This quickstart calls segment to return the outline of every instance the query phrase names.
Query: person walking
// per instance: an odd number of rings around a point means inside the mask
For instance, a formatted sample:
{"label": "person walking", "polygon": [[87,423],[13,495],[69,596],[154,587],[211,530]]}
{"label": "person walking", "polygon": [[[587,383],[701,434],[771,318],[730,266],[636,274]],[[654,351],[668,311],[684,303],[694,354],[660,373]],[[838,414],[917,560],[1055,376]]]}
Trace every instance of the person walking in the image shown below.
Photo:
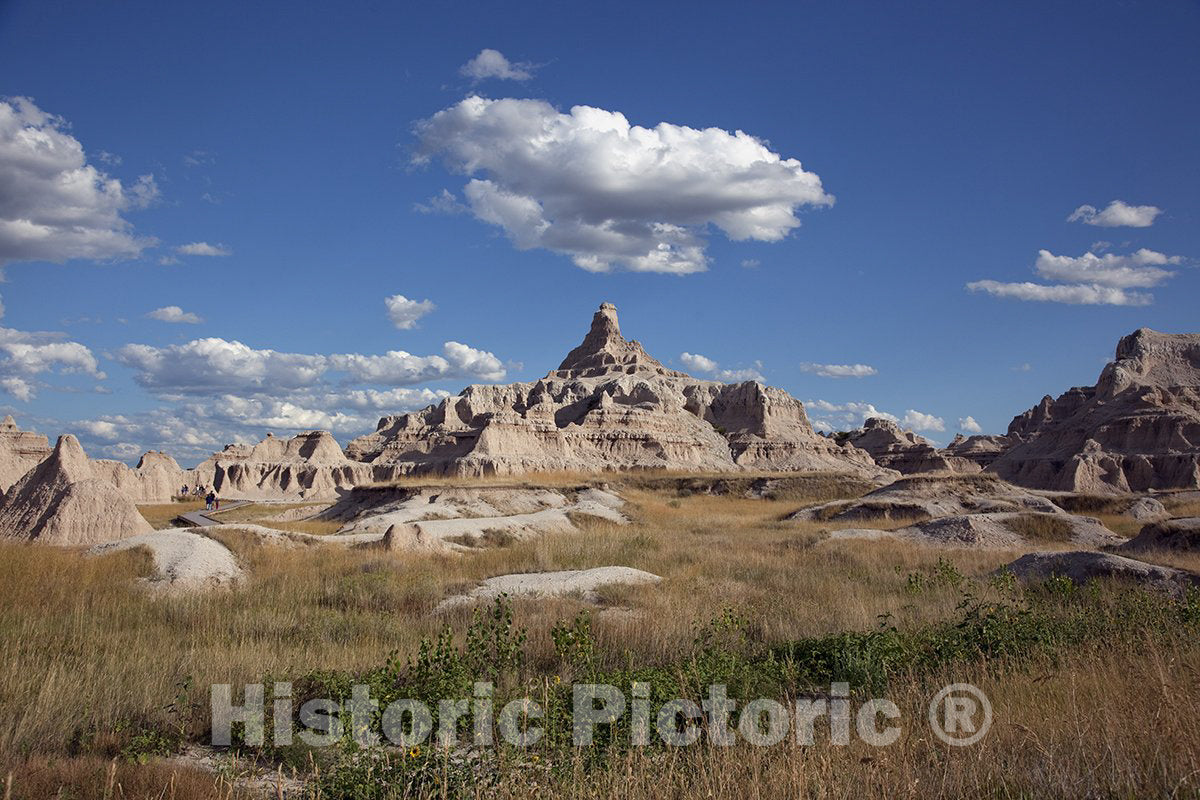
{"label": "person walking", "polygon": [[214,511],[219,511],[220,507],[220,499],[218,495],[214,491],[213,496]]}
{"label": "person walking", "polygon": [[215,499],[215,494],[211,491],[205,496],[206,506],[206,510],[212,511]]}

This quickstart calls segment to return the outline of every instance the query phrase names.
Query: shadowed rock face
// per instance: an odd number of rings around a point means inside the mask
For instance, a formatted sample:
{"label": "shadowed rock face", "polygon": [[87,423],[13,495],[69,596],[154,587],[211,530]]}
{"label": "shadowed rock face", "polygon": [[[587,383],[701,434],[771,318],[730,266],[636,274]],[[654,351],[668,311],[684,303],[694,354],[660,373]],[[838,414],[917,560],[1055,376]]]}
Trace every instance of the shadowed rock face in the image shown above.
{"label": "shadowed rock face", "polygon": [[729,384],[695,379],[685,373],[667,369],[636,342],[622,337],[614,305],[601,305],[583,342],[569,353],[557,370],[536,382],[469,386],[459,395],[415,413],[382,418],[375,432],[351,441],[346,454],[396,474],[484,475],[554,470],[577,471],[663,469],[727,471],[748,468],[768,470],[828,470],[885,476],[864,452],[835,443],[815,434],[800,402],[783,391],[752,382]]}
{"label": "shadowed rock face", "polygon": [[1013,420],[1008,432],[1015,445],[992,464],[991,469],[1012,483],[1036,488],[1097,493],[1111,493],[1160,489],[1194,488],[1200,485],[1200,334],[1163,334],[1143,328],[1121,339],[1116,350],[1116,360],[1106,366],[1095,387],[1075,387],[1054,400],[1047,396],[1039,404]]}

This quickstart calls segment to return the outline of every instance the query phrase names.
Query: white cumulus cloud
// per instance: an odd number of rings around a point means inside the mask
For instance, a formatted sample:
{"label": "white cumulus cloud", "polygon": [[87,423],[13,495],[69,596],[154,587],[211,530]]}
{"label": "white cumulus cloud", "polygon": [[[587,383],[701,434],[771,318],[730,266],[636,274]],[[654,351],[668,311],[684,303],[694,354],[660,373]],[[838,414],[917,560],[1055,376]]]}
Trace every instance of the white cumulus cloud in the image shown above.
{"label": "white cumulus cloud", "polygon": [[534,66],[527,63],[513,63],[500,52],[490,48],[485,48],[460,68],[460,74],[476,81],[490,79],[525,81],[533,77]]}
{"label": "white cumulus cloud", "polygon": [[519,250],[542,248],[568,255],[579,268],[600,272],[619,267],[635,271],[687,274],[707,269],[705,230],[712,225],[733,240],[779,241],[799,225],[798,208],[833,204],[816,174],[805,171],[799,161],[772,152],[763,141],[741,131],[731,132],[716,128],[698,129],[663,122],[652,128],[631,125],[622,113],[580,105],[563,114],[544,101],[524,99],[491,100],[473,95],[417,124],[420,145],[416,161],[423,164],[440,155],[450,169],[472,177],[463,190],[470,209],[479,220],[501,227]]}
{"label": "white cumulus cloud", "polygon": [[702,355],[685,352],[680,355],[681,362],[690,370],[706,374],[719,381],[727,383],[740,383],[748,381],[765,382],[764,378],[760,371],[761,363],[755,362],[757,368],[721,369],[719,363]]}
{"label": "white cumulus cloud", "polygon": [[402,295],[398,294],[385,298],[388,317],[397,329],[406,330],[414,328],[420,319],[434,310],[436,306],[428,299],[421,301],[411,300]]}
{"label": "white cumulus cloud", "polygon": [[181,307],[172,305],[159,308],[147,313],[147,318],[169,323],[196,324],[203,322],[203,318],[192,312],[185,312]]}
{"label": "white cumulus cloud", "polygon": [[1055,255],[1044,249],[1040,250],[1034,270],[1045,279],[1070,284],[1087,284],[1118,288],[1145,288],[1157,286],[1174,275],[1162,266],[1182,263],[1182,258],[1143,248],[1131,254],[1123,255],[1110,253],[1101,255],[1089,252],[1077,257]]}
{"label": "white cumulus cloud", "polygon": [[991,280],[969,282],[966,287],[973,292],[984,292],[999,297],[1030,301],[1053,302],[1082,305],[1147,306],[1153,302],[1152,295],[1140,292],[1132,292],[1117,288],[1089,285],[1046,285],[1029,282],[1008,283]]}
{"label": "white cumulus cloud", "polygon": [[47,261],[59,263],[72,259],[98,260],[132,258],[156,243],[153,238],[136,236],[121,212],[147,206],[159,196],[153,175],[141,176],[129,187],[88,163],[81,143],[69,133],[66,120],[41,110],[29,98],[17,97],[0,101],[0,265],[17,261]]}
{"label": "white cumulus cloud", "polygon": [[1145,306],[1154,302],[1150,293],[1130,290],[1158,286],[1176,274],[1164,266],[1182,264],[1182,258],[1143,248],[1128,254],[1086,252],[1080,256],[1056,255],[1045,249],[1040,250],[1033,269],[1039,277],[1056,283],[1006,282],[985,279],[966,284],[968,291],[987,293],[998,297],[1022,300],[1084,305]]}
{"label": "white cumulus cloud", "polygon": [[1091,205],[1081,205],[1066,219],[1070,222],[1082,222],[1089,225],[1104,227],[1134,227],[1139,228],[1150,227],[1158,215],[1162,213],[1161,208],[1151,205],[1132,206],[1120,200],[1113,200],[1105,209],[1099,210]]}
{"label": "white cumulus cloud", "polygon": [[945,431],[945,423],[943,419],[936,416],[911,409],[908,409],[903,417],[900,421],[900,425],[906,428],[919,431]]}
{"label": "white cumulus cloud", "polygon": [[958,420],[958,426],[959,430],[975,434],[982,433],[982,426],[971,416],[967,416]]}
{"label": "white cumulus cloud", "polygon": [[843,378],[849,377],[858,378],[870,376],[877,374],[877,370],[871,366],[863,364],[820,364],[807,362],[800,365],[802,371],[815,374],[824,377]]}

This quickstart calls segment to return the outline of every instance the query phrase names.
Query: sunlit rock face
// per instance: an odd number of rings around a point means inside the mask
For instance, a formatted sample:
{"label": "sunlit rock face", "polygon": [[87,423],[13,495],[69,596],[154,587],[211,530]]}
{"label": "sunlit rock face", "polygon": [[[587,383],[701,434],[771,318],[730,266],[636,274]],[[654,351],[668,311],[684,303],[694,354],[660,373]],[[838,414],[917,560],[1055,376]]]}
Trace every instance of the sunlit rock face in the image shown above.
{"label": "sunlit rock face", "polygon": [[394,474],[486,475],[536,471],[667,470],[709,471],[756,470],[828,470],[887,477],[864,451],[836,443],[814,433],[801,403],[785,392],[752,381],[735,384],[701,380],[663,366],[638,343],[621,335],[616,307],[605,302],[595,314],[588,333],[555,370],[536,382],[501,385],[472,385],[457,396],[415,413],[384,417],[375,432],[350,442],[346,455]]}

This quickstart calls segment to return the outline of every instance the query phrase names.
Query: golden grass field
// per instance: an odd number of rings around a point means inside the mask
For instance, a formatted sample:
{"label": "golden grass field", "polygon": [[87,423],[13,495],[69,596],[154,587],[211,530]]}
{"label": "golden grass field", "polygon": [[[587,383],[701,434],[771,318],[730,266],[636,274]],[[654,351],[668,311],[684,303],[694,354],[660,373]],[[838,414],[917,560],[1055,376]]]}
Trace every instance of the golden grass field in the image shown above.
{"label": "golden grass field", "polygon": [[[446,623],[460,633],[471,620],[468,610],[433,615],[438,601],[491,575],[624,564],[663,576],[661,585],[607,589],[593,625],[602,664],[670,664],[692,646],[699,626],[730,608],[746,618],[754,641],[766,644],[874,627],[883,613],[902,629],[952,618],[963,597],[951,586],[913,594],[909,574],[934,570],[942,558],[978,585],[1018,553],[927,549],[885,541],[821,541],[828,524],[787,521],[783,517],[807,505],[862,493],[867,487],[830,478],[806,481],[772,501],[692,492],[678,481],[645,477],[622,484],[634,524],[590,523],[582,533],[521,541],[464,556],[399,553],[312,545],[283,550],[234,533],[219,536],[243,561],[251,578],[235,590],[172,596],[150,596],[136,584],[149,565],[140,552],[86,559],[77,552],[17,544],[0,544],[0,769],[10,774],[9,798],[225,798],[261,796],[235,781],[174,762],[126,755],[141,730],[175,730],[188,741],[204,738],[208,684],[245,683],[321,670],[356,672],[379,667],[393,652],[405,659]],[[488,791],[504,797],[862,797],[1061,796],[1092,797],[1200,796],[1200,642],[1146,641],[1136,648],[1098,648],[1065,654],[1059,661],[998,673],[979,663],[946,679],[971,680],[987,690],[996,704],[997,728],[980,747],[951,752],[914,725],[893,748],[780,746],[631,751],[597,768],[565,770],[531,783],[526,772],[513,773]],[[558,667],[550,629],[588,606],[579,599],[515,602],[515,621],[528,630],[527,662],[535,674],[553,674]],[[288,506],[271,504],[226,511],[226,519],[327,535],[336,524],[265,521]],[[925,681],[899,682],[892,695],[908,719],[920,719]],[[157,528],[196,504],[142,507]],[[1198,570],[1195,556],[1166,556],[1160,560]],[[573,485],[578,476],[557,476],[551,485]]]}

